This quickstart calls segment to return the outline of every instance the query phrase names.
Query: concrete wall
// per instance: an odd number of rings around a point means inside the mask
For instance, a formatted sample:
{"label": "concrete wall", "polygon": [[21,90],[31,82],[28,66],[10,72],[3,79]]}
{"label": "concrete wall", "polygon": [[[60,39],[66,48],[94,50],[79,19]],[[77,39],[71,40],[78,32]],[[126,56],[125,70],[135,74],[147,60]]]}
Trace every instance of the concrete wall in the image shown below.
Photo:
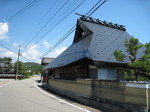
{"label": "concrete wall", "polygon": [[125,103],[129,103],[134,104],[145,106],[150,109],[149,106],[150,108],[150,102],[149,104],[150,100],[150,83],[142,83],[128,82],[126,83],[125,94]]}
{"label": "concrete wall", "polygon": [[94,81],[94,88],[93,86],[94,90],[93,88],[94,92],[93,90],[94,94],[93,95],[97,98],[111,100],[113,101],[124,102],[125,98],[125,97],[124,93],[126,84],[124,83],[117,82],[113,81],[101,81],[98,80]]}
{"label": "concrete wall", "polygon": [[[16,74],[0,74],[0,79],[15,79],[16,78]],[[19,79],[21,79],[25,76],[21,75],[18,75],[17,78]]]}
{"label": "concrete wall", "polygon": [[52,87],[58,89],[62,89],[62,90],[74,93],[83,95],[89,97],[87,96],[91,96],[92,95],[91,91],[92,93],[91,81],[87,81],[85,80],[83,81],[79,80],[76,82],[77,81],[72,81],[60,80],[53,79],[49,80],[48,84]]}
{"label": "concrete wall", "polygon": [[126,82],[109,81],[95,80],[78,79],[75,81],[70,81],[62,80],[50,79],[48,83],[51,88],[63,91],[62,94],[67,94],[67,93],[79,96],[82,96],[91,100],[93,100],[98,101],[122,107],[127,109],[132,110],[138,111],[139,110],[142,112],[148,112],[143,110],[147,109],[148,110],[150,106],[150,88],[149,83],[144,83]]}

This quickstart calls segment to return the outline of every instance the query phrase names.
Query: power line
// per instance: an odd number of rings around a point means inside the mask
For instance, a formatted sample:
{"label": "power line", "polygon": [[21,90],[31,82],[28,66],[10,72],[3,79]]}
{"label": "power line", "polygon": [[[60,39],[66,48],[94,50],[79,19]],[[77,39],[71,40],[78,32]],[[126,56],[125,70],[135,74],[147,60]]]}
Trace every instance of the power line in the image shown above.
{"label": "power line", "polygon": [[85,15],[89,15],[87,14],[89,13],[102,1],[100,0],[87,12]]}
{"label": "power line", "polygon": [[18,16],[30,8],[39,2],[41,0],[35,0],[29,4],[19,11],[7,19],[6,21],[10,21],[14,19],[14,18]]}
{"label": "power line", "polygon": [[[56,16],[59,11],[61,11],[61,9],[71,0],[67,0],[54,14],[53,15],[43,26],[35,35],[31,40],[25,47],[23,50],[23,52],[32,41],[34,39],[35,39],[36,36],[45,28],[52,19]],[[38,42],[35,42],[35,43],[31,45],[28,49],[36,43]],[[60,4],[62,4],[61,2]],[[43,38],[42,36],[41,38]]]}
{"label": "power line", "polygon": [[75,31],[75,26],[73,26],[60,40],[53,46],[43,55],[40,57],[43,57],[53,50],[54,49],[63,41],[71,34]]}
{"label": "power line", "polygon": [[42,36],[29,47],[28,49],[35,44],[44,37],[51,31],[58,25],[63,21],[73,12],[85,2],[87,0],[85,0],[83,1],[71,11],[70,12],[69,14],[68,14],[63,18],[56,24],[50,29]]}
{"label": "power line", "polygon": [[[57,2],[57,0],[50,6],[50,7],[46,13],[45,14],[40,21],[35,27],[30,34],[31,35],[35,30],[39,28],[40,24],[41,24],[48,14],[50,12]],[[33,40],[35,38],[32,38],[27,44],[26,46],[30,44]],[[28,35],[28,37],[29,37],[29,36]]]}
{"label": "power line", "polygon": [[[14,53],[17,55],[18,53],[12,50],[4,45],[0,43],[1,46]],[[23,58],[28,60],[30,60],[20,54],[19,55]]]}
{"label": "power line", "polygon": [[55,35],[54,35],[50,38],[47,40],[46,41],[48,42],[62,33],[69,28],[73,26],[74,26],[75,22],[73,22],[73,23],[63,29]]}
{"label": "power line", "polygon": [[43,38],[45,36],[53,29],[58,25],[65,19],[73,12],[80,6],[86,1],[81,2],[77,7],[76,7],[68,14],[62,19],[54,26],[52,27],[54,28],[52,28],[46,32],[43,36],[38,39],[33,45]]}
{"label": "power line", "polygon": [[1,46],[9,50],[10,51],[11,51],[16,54],[17,54],[17,53],[4,45],[0,43]]}
{"label": "power line", "polygon": [[12,48],[17,51],[17,49],[13,46],[9,44],[4,42],[3,40],[2,43],[6,45],[8,47],[9,45],[9,48]]}
{"label": "power line", "polygon": [[[105,0],[95,9],[94,10],[91,14],[88,15],[90,16],[103,5],[106,1],[107,0]],[[102,0],[100,0],[100,1],[101,1]]]}
{"label": "power line", "polygon": [[[53,7],[54,6],[56,6],[54,4],[58,1],[56,0],[56,1],[52,6],[51,8],[50,6],[50,8],[47,12],[43,17],[39,23],[35,28],[35,29],[33,30],[38,29],[36,34],[32,37],[32,39],[28,42],[24,48],[25,50],[27,47],[36,37],[42,30],[42,28],[43,30],[45,26],[46,28],[46,26],[51,20],[51,17],[50,17],[51,15],[47,18],[50,18],[47,22],[47,20],[45,20],[43,24],[45,25],[41,25],[39,28],[37,27],[39,26],[40,24],[44,19],[46,15],[50,12]],[[62,3],[60,1],[60,5],[59,3],[58,8]],[[55,10],[54,9],[54,11],[55,11]],[[41,28],[40,29],[40,27],[41,27]]]}
{"label": "power line", "polygon": [[67,29],[72,26],[74,26],[75,22],[73,23],[59,32],[55,35],[48,39],[47,42],[59,35],[59,34],[63,32]]}
{"label": "power line", "polygon": [[[75,26],[72,27],[54,46],[51,47],[50,50],[47,51],[45,54],[40,57],[43,57],[48,54],[48,53],[51,52],[52,50],[55,49],[60,43],[62,43],[67,37],[70,36],[71,33],[73,33],[75,31]],[[102,1],[100,0],[86,14],[85,16],[89,17],[90,16],[97,10],[107,1],[105,0],[100,5],[98,5]],[[80,23],[80,26],[84,21],[82,23]],[[89,16],[88,13],[90,13]],[[97,5],[98,5],[98,6]],[[97,7],[96,7],[97,6]],[[96,7],[96,8],[95,7]],[[95,8],[95,9],[94,8]],[[93,10],[94,9],[94,10]],[[93,11],[92,10],[93,10]],[[92,12],[91,12],[92,11]],[[91,13],[90,12],[91,12]],[[87,16],[88,15],[88,16]]]}

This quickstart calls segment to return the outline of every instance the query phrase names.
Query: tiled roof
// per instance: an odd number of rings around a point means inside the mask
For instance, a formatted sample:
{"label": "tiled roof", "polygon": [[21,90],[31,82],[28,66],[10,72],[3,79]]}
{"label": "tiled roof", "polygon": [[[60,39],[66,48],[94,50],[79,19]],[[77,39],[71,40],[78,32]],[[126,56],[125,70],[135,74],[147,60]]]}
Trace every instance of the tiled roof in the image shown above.
{"label": "tiled roof", "polygon": [[42,65],[50,63],[54,58],[44,58],[46,57],[42,58],[41,63]]}
{"label": "tiled roof", "polygon": [[125,26],[124,25],[120,25],[116,23],[108,22],[97,19],[90,17],[86,17],[83,15],[84,16],[80,17],[81,20],[94,23],[106,26],[118,29],[125,31],[126,31]]}
{"label": "tiled roof", "polygon": [[[74,41],[72,45],[66,50],[61,54],[45,67],[45,69],[59,67],[64,66],[79,60],[84,58],[88,58],[94,61],[101,61],[106,62],[121,63],[117,61],[116,60],[113,54],[113,53],[116,49],[118,50],[122,50],[124,54],[128,54],[126,53],[126,49],[124,45],[125,40],[127,40],[131,37],[125,30],[125,29],[120,26],[120,28],[116,28],[112,25],[113,26],[108,26],[103,24],[87,20],[83,20],[81,17],[78,21],[78,24],[76,30],[76,31],[81,28],[78,27],[81,27],[84,31],[88,31],[92,32],[84,35],[82,36],[84,37],[76,37],[78,36],[76,33],[74,38],[79,38],[78,40],[79,41]],[[138,57],[141,57],[143,53],[144,48],[142,48],[139,50]],[[125,60],[125,62],[128,62],[128,60]]]}

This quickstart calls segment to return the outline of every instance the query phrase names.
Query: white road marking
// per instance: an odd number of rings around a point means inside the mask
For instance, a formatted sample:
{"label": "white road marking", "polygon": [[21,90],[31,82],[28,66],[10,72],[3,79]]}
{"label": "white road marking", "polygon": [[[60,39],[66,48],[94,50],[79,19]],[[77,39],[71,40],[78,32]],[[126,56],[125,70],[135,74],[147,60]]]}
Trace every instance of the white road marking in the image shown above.
{"label": "white road marking", "polygon": [[50,94],[46,92],[39,88],[36,84],[36,81],[34,84],[36,88],[45,94],[53,98],[66,104],[76,108],[82,110],[86,112],[92,112],[90,111],[85,109],[77,106],[65,101],[58,98],[53,95]]}
{"label": "white road marking", "polygon": [[14,82],[16,81],[11,81],[13,82],[8,82],[4,84],[0,85],[0,88],[9,84]]}

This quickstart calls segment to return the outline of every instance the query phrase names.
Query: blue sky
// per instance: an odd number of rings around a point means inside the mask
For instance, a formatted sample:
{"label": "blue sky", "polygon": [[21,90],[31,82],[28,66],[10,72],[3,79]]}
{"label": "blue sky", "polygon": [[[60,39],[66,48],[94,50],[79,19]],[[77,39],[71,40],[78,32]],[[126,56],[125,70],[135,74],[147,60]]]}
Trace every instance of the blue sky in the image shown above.
{"label": "blue sky", "polygon": [[[27,59],[21,58],[19,59],[24,62],[26,61],[37,62],[41,63],[40,62],[40,57],[56,43],[76,22],[79,17],[75,13],[85,14],[100,0],[87,0],[78,8],[70,14],[67,18],[62,21],[60,21],[84,0],[40,0],[33,6],[24,12],[10,20],[7,19],[11,17],[34,0],[0,0],[0,44],[7,46],[10,50],[7,49],[0,45],[0,57],[9,56],[13,58],[13,62],[15,62],[17,55],[11,51],[17,52],[18,46],[21,45],[21,53],[26,45],[25,51],[21,55]],[[149,15],[150,7],[150,0],[107,0],[104,5],[97,10],[91,17],[98,18],[101,20],[105,20],[109,22],[117,23],[126,26],[126,29],[129,34],[139,39],[141,43],[146,44],[144,43],[150,42],[150,13]],[[55,57],[57,56],[71,44],[75,33],[73,33],[55,49],[45,57]],[[43,36],[47,31],[51,31],[47,35]],[[47,23],[48,23],[44,28],[43,25]],[[42,37],[38,42],[35,41]],[[63,7],[60,11],[60,7]],[[40,30],[43,26],[43,28],[40,32]]]}

